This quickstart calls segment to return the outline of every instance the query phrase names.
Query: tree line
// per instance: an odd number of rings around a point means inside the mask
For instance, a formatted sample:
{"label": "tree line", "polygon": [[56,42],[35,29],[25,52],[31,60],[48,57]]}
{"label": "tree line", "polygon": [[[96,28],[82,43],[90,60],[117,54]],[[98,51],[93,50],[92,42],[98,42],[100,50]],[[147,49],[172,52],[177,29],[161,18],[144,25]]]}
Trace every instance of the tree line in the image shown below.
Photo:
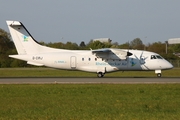
{"label": "tree line", "polygon": [[[39,42],[39,44],[50,47],[62,49],[79,50],[99,49],[102,48],[111,48],[128,49],[132,49],[145,50],[155,52],[159,54],[163,57],[168,60],[180,60],[180,58],[174,55],[173,53],[179,53],[180,51],[180,44],[172,45],[168,45],[168,50],[167,48],[168,53],[166,55],[166,44],[161,42],[148,43],[147,45],[143,44],[142,40],[139,38],[135,38],[135,39],[129,42],[123,43],[125,44],[120,44],[117,42],[111,43],[107,42],[103,42],[90,40],[87,44],[83,41],[78,45],[77,43],[67,42],[66,43],[58,42],[53,43],[51,42],[49,43]],[[17,53],[14,43],[13,42],[9,33],[4,30],[0,28],[0,68],[11,67],[30,67],[32,66],[25,63],[27,62],[11,58],[8,57],[8,55],[18,54]]]}

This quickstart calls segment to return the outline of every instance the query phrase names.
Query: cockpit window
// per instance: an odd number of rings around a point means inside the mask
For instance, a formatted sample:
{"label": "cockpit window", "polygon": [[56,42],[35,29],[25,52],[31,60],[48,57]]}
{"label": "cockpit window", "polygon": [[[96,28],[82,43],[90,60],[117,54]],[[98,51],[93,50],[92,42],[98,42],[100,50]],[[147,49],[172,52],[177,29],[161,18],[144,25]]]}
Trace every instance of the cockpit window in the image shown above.
{"label": "cockpit window", "polygon": [[161,56],[157,55],[151,55],[151,59],[163,59]]}
{"label": "cockpit window", "polygon": [[161,56],[157,55],[156,54],[157,59],[163,59]]}
{"label": "cockpit window", "polygon": [[151,55],[151,59],[156,59],[156,56],[155,55]]}

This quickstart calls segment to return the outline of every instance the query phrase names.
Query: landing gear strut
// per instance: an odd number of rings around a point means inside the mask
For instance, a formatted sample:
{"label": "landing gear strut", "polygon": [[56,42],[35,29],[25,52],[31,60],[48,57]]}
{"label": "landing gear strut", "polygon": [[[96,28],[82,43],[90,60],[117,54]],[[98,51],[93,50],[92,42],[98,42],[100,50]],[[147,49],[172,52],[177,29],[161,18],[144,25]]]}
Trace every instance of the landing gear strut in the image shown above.
{"label": "landing gear strut", "polygon": [[97,77],[101,78],[102,77],[105,75],[101,72],[98,72],[97,75]]}

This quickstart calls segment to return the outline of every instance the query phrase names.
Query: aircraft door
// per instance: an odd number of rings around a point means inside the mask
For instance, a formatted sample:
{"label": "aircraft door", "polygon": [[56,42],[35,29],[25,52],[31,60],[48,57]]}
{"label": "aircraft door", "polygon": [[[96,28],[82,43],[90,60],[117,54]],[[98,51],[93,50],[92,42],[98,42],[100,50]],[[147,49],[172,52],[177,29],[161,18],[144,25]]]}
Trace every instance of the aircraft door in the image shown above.
{"label": "aircraft door", "polygon": [[71,56],[70,61],[70,67],[73,69],[77,68],[76,67],[76,57],[75,56]]}

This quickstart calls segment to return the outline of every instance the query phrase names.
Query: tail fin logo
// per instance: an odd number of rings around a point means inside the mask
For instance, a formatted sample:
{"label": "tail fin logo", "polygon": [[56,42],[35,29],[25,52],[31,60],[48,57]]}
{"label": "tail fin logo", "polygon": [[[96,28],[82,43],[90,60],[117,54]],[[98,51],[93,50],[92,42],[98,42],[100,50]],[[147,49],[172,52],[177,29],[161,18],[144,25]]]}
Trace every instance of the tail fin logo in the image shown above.
{"label": "tail fin logo", "polygon": [[21,37],[23,37],[23,41],[26,42],[28,41],[28,37],[24,35]]}

